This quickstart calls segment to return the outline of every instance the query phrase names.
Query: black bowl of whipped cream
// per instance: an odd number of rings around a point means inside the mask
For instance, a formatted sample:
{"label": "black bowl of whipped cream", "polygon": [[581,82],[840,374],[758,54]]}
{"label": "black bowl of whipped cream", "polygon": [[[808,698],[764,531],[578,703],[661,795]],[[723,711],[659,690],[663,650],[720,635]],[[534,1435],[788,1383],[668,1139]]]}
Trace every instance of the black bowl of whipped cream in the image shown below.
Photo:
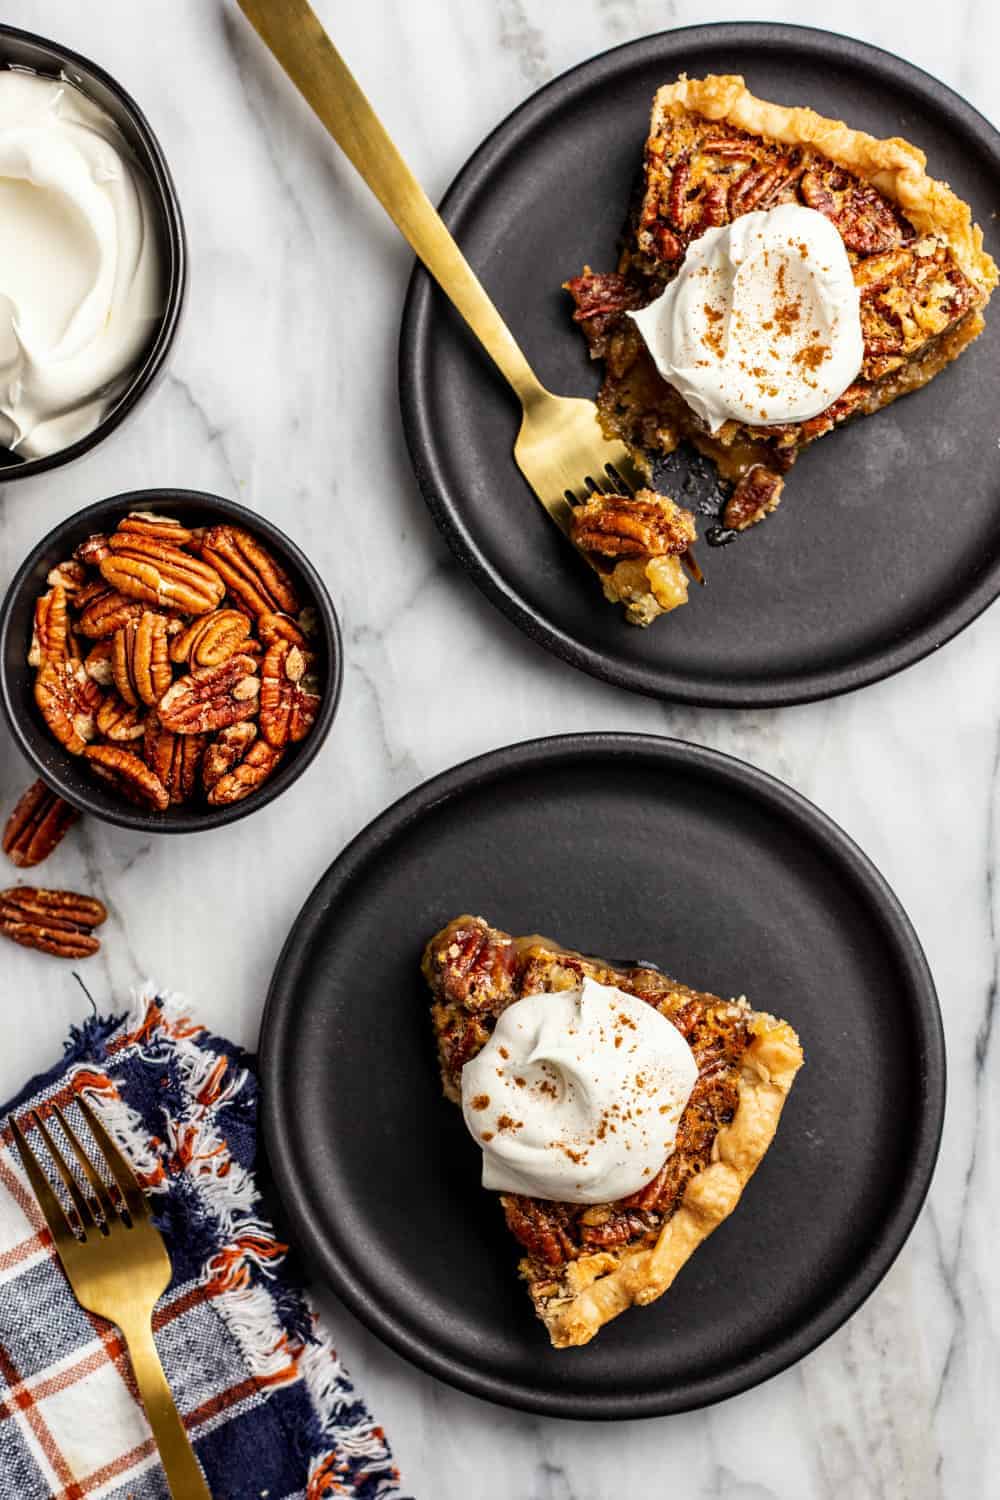
{"label": "black bowl of whipped cream", "polygon": [[186,244],[178,198],[159,143],[137,104],[105,70],[61,45],[8,26],[0,26],[0,210],[6,230],[0,242],[0,483],[45,472],[91,450],[126,418],[161,373],[178,327],[186,283]]}

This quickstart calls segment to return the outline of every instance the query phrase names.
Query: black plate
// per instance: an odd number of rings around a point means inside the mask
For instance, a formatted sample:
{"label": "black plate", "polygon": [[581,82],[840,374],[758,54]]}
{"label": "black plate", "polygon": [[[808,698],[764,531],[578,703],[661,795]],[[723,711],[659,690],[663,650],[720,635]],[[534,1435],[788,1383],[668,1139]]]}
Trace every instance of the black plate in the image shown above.
{"label": "black plate", "polygon": [[[400,341],[400,389],[405,430],[421,489],[449,543],[488,597],[535,640],[580,668],[621,686],[677,701],[721,705],[780,705],[830,696],[871,683],[915,662],[970,623],[1000,593],[1000,460],[994,414],[1000,407],[1000,322],[925,390],[822,441],[797,462],[776,515],[725,549],[698,548],[710,584],[678,612],[645,632],[626,625],[535,501],[511,458],[518,417],[515,400],[427,274],[418,268],[410,287]],[[904,135],[926,150],[930,169],[972,204],[994,257],[1000,255],[1000,231],[993,213],[1000,170],[1000,135],[955,93],[920,70],[864,43],[810,29],[770,24],[721,24],[677,30],[627,45],[588,62],[546,86],[506,120],[471,158],[446,196],[442,213],[545,384],[562,394],[594,394],[598,377],[570,320],[571,304],[559,285],[586,263],[613,270],[616,242],[644,140],[652,93],[678,73],[743,73],[754,92],[780,102],[803,103],[878,135]]]}
{"label": "black plate", "polygon": [[[483,1397],[552,1415],[622,1418],[684,1410],[729,1396],[781,1370],[833,1331],[877,1285],[906,1239],[931,1179],[943,1117],[945,1070],[942,1031],[933,984],[916,935],[884,880],[847,836],[809,802],[760,771],[712,751],[648,736],[586,735],[536,741],[498,751],[435,778],[386,811],[341,854],[316,887],[286,943],[270,991],[261,1039],[265,1128],[276,1177],[297,1237],[320,1273],[378,1335],[436,1375]],[[641,955],[691,983],[727,995],[744,992],[797,1027],[807,1056],[774,1144],[735,1214],[699,1250],[658,1304],[622,1315],[584,1349],[553,1351],[516,1274],[517,1253],[495,1201],[479,1187],[479,1157],[456,1108],[441,1097],[420,960],[423,944],[448,918],[468,909],[518,933],[539,930],[572,946],[610,955]]]}

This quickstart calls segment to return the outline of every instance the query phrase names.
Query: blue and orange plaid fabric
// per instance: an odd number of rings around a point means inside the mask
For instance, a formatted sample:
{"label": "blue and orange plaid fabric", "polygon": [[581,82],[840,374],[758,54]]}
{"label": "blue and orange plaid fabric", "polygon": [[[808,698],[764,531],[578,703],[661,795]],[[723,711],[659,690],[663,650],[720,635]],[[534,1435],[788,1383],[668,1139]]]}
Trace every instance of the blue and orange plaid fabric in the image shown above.
{"label": "blue and orange plaid fabric", "polygon": [[[153,1318],[156,1341],[171,1388],[215,1500],[402,1500],[386,1437],[355,1390],[294,1276],[261,1198],[257,1180],[257,1088],[251,1058],[191,1022],[177,1006],[149,992],[140,997],[130,1017],[94,1018],[72,1033],[61,1065],[30,1083],[0,1114],[0,1500],[167,1500],[168,1491],[118,1330],[82,1310],[71,1293],[13,1144],[8,1114],[29,1126],[28,1112],[59,1101],[86,1139],[87,1130],[72,1101],[84,1090],[147,1188],[171,1258],[174,1277]],[[28,1136],[40,1157],[45,1154],[36,1128]]]}

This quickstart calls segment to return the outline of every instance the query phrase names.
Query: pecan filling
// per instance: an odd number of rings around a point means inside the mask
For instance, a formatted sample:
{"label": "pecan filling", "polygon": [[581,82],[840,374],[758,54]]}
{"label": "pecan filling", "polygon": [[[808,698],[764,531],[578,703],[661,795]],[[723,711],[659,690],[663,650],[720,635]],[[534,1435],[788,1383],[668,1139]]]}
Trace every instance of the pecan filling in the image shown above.
{"label": "pecan filling", "polygon": [[747,1007],[681,986],[648,966],[617,969],[602,962],[564,951],[540,939],[515,940],[478,919],[459,919],[432,941],[424,960],[424,973],[435,997],[432,1012],[445,1091],[452,1100],[459,1100],[461,1067],[485,1045],[502,1011],[523,995],[558,991],[578,986],[585,975],[618,987],[657,1007],[681,1032],[695,1056],[700,1074],[679,1124],[676,1147],[659,1172],[639,1191],[617,1202],[593,1206],[557,1202],[514,1195],[501,1196],[508,1226],[527,1254],[522,1269],[537,1296],[558,1296],[562,1290],[560,1275],[570,1261],[604,1250],[621,1250],[654,1242],[662,1227],[678,1207],[689,1179],[709,1164],[717,1131],[732,1120],[737,1108],[740,1064],[750,1040]]}
{"label": "pecan filling", "polygon": [[[625,242],[617,273],[585,272],[566,283],[592,357],[605,360],[605,376],[598,403],[606,429],[646,453],[667,455],[685,438],[717,465],[721,478],[735,487],[709,540],[723,541],[765,516],[779,501],[783,476],[803,448],[855,414],[868,414],[929,380],[982,330],[983,291],[963,273],[949,245],[933,234],[919,234],[896,205],[869,184],[805,145],[793,148],[688,113],[667,119],[646,144],[644,187],[626,225]],[[843,239],[859,290],[865,355],[857,380],[821,414],[802,422],[757,427],[730,421],[714,436],[658,372],[628,312],[648,304],[675,275],[690,243],[704,232],[752,211],[770,209],[785,203],[800,203],[830,218]]]}

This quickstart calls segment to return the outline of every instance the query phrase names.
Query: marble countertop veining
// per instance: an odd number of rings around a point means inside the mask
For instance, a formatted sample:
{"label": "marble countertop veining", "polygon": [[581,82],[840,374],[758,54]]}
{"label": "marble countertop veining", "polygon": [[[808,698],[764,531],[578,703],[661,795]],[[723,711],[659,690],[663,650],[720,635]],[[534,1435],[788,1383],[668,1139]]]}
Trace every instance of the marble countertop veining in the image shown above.
{"label": "marble countertop veining", "polygon": [[[949,647],[896,679],[841,700],[778,712],[712,712],[668,707],[622,693],[567,668],[531,644],[484,601],[451,560],[421,501],[404,452],[396,398],[396,340],[410,254],[256,41],[231,0],[7,1],[3,19],[61,40],[106,66],[136,96],[162,140],[184,205],[193,264],[187,318],[165,383],[109,443],[65,472],[0,489],[0,586],[41,533],[91,499],[151,484],[206,488],[243,500],[282,523],[321,567],[341,611],[348,654],[343,702],[331,739],[309,775],[250,821],[201,837],[147,839],[86,821],[45,868],[46,881],[98,892],[112,909],[101,954],[84,972],[102,1007],[149,973],[187,994],[210,1025],[252,1045],[269,973],[292,917],[327,862],[378,810],[431,774],[504,742],[548,733],[599,728],[667,733],[718,747],[777,774],[834,816],[878,863],[915,921],[938,983],[949,1049],[950,1093],[942,1155],[927,1207],[889,1278],[850,1323],[802,1363],[755,1391],[699,1414],[612,1426],[545,1420],[490,1407],[425,1377],[384,1348],[338,1305],[329,1309],[343,1355],[389,1430],[409,1487],[421,1500],[645,1500],[983,1500],[1000,1494],[1000,1277],[995,1228],[1000,1206],[997,1026],[1000,610],[994,609]],[[667,27],[741,17],[825,23],[910,57],[1000,119],[1000,7],[978,0],[943,7],[928,0],[743,5],[709,0],[370,0],[358,6],[319,0],[318,8],[433,198],[485,133],[535,87],[602,48]],[[0,1097],[56,1055],[82,1000],[68,971],[12,945],[3,949]],[[426,708],[459,634],[468,672],[460,714]],[[4,809],[27,778],[6,731],[0,734]],[[354,441],[359,430],[381,434],[366,450],[363,497]],[[378,562],[377,594],[355,557]]]}

